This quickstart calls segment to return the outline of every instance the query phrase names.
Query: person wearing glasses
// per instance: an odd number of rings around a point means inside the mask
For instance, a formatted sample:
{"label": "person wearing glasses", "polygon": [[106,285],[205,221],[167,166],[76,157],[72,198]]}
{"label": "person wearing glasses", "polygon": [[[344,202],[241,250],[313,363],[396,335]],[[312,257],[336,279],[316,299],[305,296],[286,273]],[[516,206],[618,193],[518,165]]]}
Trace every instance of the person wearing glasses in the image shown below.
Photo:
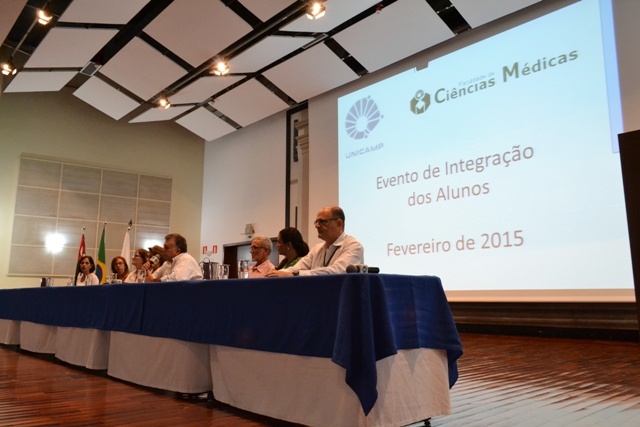
{"label": "person wearing glasses", "polygon": [[143,268],[143,264],[145,264],[148,260],[148,254],[147,250],[141,248],[136,250],[132,258],[132,265],[134,268],[123,282],[128,283],[137,283],[144,282],[146,278],[147,271]]}
{"label": "person wearing glasses", "polygon": [[[173,233],[165,236],[164,250],[163,255],[166,260],[163,265],[154,272],[147,275],[146,280],[148,282],[183,281],[201,279],[203,278],[202,272],[198,263],[191,255],[187,253],[187,243],[184,237],[177,233]],[[143,266],[149,269],[149,261]]]}
{"label": "person wearing glasses", "polygon": [[271,239],[263,236],[255,236],[251,243],[250,251],[252,259],[255,263],[249,270],[249,278],[254,278],[265,277],[270,272],[276,268],[271,262],[269,258],[272,248],[272,244]]}
{"label": "person wearing glasses", "polygon": [[345,216],[343,211],[339,206],[324,207],[318,212],[314,224],[319,236],[324,242],[313,247],[310,252],[292,267],[274,271],[268,274],[269,277],[277,277],[307,275],[345,274],[348,266],[353,265],[364,264],[364,249],[358,240],[344,232],[345,222]]}

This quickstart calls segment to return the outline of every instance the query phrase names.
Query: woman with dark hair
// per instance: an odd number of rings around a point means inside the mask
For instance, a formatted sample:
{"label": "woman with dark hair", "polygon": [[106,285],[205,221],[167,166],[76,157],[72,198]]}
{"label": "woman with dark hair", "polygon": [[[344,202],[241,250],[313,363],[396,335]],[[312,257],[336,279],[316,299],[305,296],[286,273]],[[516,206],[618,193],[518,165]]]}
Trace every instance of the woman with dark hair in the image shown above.
{"label": "woman with dark hair", "polygon": [[114,282],[117,283],[123,283],[129,274],[129,269],[128,264],[124,257],[120,256],[117,256],[112,259],[111,266],[111,271],[116,275],[115,279],[119,280],[121,282]]}
{"label": "woman with dark hair", "polygon": [[85,255],[78,262],[78,269],[79,271],[76,282],[76,285],[80,286],[95,285],[99,285],[99,280],[96,274],[94,274],[95,268],[95,263],[92,257]]}
{"label": "woman with dark hair", "polygon": [[132,261],[132,266],[136,268],[130,272],[124,281],[126,283],[140,283],[145,282],[146,278],[146,274],[147,270],[142,267],[148,260],[149,254],[147,250],[141,248],[136,250],[133,256]]}
{"label": "woman with dark hair", "polygon": [[279,254],[284,256],[284,258],[275,269],[279,270],[284,268],[288,268],[294,265],[303,257],[309,253],[309,245],[304,241],[300,232],[295,227],[287,227],[280,231],[277,238],[277,247]]}

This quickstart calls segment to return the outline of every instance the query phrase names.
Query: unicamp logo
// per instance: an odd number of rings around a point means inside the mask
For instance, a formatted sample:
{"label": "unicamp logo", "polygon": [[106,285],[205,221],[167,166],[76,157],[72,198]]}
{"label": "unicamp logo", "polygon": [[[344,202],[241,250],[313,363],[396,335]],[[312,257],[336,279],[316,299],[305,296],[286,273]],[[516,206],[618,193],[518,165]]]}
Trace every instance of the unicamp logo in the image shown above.
{"label": "unicamp logo", "polygon": [[418,90],[410,102],[410,111],[417,115],[424,113],[429,107],[431,103],[431,99],[430,94],[422,90]]}
{"label": "unicamp logo", "polygon": [[375,101],[369,96],[355,102],[349,110],[345,120],[345,132],[353,139],[360,140],[368,137],[370,133],[374,130],[383,117]]}

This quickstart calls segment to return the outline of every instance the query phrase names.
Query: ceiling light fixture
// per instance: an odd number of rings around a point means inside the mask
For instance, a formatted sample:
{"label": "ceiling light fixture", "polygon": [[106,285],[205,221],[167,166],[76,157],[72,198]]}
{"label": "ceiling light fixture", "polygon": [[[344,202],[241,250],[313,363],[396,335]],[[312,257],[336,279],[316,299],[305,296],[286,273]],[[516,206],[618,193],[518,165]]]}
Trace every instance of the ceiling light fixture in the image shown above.
{"label": "ceiling light fixture", "polygon": [[216,63],[216,64],[213,69],[213,74],[220,76],[227,74],[229,71],[229,67],[228,65],[225,61],[221,60]]}
{"label": "ceiling light fixture", "polygon": [[306,15],[307,15],[308,18],[313,20],[318,19],[324,16],[325,14],[325,6],[323,5],[323,1],[313,1],[310,5]]}
{"label": "ceiling light fixture", "polygon": [[7,76],[11,75],[15,75],[17,72],[17,70],[11,61],[10,60],[1,64],[0,65],[0,69],[2,74]]}
{"label": "ceiling light fixture", "polygon": [[51,21],[54,15],[50,15],[42,9],[37,9],[36,16],[30,25],[28,29],[24,34],[22,38],[14,48],[10,55],[10,59],[5,62],[0,63],[0,71],[3,75],[8,76],[12,76],[17,73],[17,69],[12,61],[13,56],[20,48],[30,34],[37,22],[42,25],[48,25]]}
{"label": "ceiling light fixture", "polygon": [[52,19],[52,15],[48,15],[44,10],[40,9],[39,9],[37,13],[37,22],[42,25],[48,25]]}
{"label": "ceiling light fixture", "polygon": [[157,104],[157,108],[166,109],[168,109],[171,105],[170,101],[165,97],[158,99],[156,106]]}

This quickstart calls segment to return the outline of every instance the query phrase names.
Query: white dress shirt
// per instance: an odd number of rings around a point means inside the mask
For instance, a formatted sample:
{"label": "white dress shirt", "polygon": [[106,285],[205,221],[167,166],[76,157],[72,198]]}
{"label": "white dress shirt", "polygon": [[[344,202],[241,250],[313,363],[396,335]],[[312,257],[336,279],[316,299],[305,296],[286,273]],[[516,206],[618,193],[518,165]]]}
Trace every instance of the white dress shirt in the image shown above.
{"label": "white dress shirt", "polygon": [[153,273],[153,277],[162,281],[180,281],[202,279],[203,277],[202,272],[198,263],[189,253],[181,253],[174,257],[172,261],[167,261]]}
{"label": "white dress shirt", "polygon": [[342,233],[331,245],[327,246],[326,243],[320,243],[313,247],[310,252],[293,266],[282,271],[294,272],[296,271],[301,275],[314,275],[337,274],[346,273],[346,270],[349,265],[364,264],[364,250],[362,245],[353,237]]}

